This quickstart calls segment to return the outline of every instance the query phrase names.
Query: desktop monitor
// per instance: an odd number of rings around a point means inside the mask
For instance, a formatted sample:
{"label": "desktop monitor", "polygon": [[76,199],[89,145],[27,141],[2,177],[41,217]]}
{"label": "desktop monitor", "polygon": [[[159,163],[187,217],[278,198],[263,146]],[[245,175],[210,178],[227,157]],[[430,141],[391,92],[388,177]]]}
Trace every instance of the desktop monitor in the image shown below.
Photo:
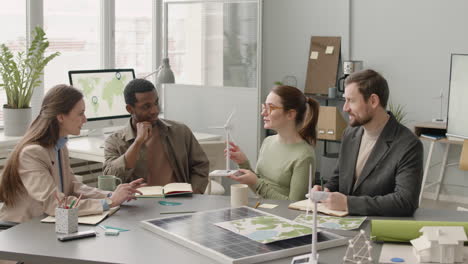
{"label": "desktop monitor", "polygon": [[86,114],[88,121],[122,118],[130,117],[129,113],[126,110],[126,106],[123,92],[125,87],[131,80],[135,79],[135,74],[133,69],[107,69],[105,70],[83,70],[69,71],[69,76],[70,84],[81,91],[83,92],[86,109]]}
{"label": "desktop monitor", "polygon": [[468,121],[467,123],[468,109],[468,54],[452,54],[451,59],[449,90],[449,94],[447,120],[447,131],[446,135],[459,138],[468,139]]}

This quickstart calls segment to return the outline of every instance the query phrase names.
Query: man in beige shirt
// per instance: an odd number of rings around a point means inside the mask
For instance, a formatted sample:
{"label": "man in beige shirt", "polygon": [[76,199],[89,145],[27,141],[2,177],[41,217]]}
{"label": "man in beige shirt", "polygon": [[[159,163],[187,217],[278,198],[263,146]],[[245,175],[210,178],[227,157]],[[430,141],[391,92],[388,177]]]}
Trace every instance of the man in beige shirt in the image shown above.
{"label": "man in beige shirt", "polygon": [[105,152],[104,173],[115,175],[125,182],[129,182],[140,177],[144,178],[148,184],[161,186],[173,182],[190,182],[195,193],[203,193],[208,182],[209,163],[206,155],[191,131],[186,125],[173,121],[158,118],[159,110],[159,99],[154,85],[149,81],[142,79],[135,79],[126,86],[124,92],[127,110],[131,115],[128,125],[107,138],[105,145]]}

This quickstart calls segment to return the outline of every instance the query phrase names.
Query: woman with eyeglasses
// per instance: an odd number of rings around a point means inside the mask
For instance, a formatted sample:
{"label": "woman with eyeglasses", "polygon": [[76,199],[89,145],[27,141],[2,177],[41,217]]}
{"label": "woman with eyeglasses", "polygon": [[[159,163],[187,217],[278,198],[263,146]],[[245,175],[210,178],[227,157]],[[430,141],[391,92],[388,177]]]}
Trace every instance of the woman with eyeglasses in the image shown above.
{"label": "woman with eyeglasses", "polygon": [[78,215],[99,214],[108,209],[135,198],[135,193],[141,193],[137,188],[145,185],[142,178],[136,180],[128,184],[120,184],[113,193],[90,187],[78,182],[73,173],[69,163],[68,151],[66,144],[68,135],[79,135],[81,127],[86,121],[85,106],[82,93],[73,87],[63,84],[51,88],[44,97],[39,115],[32,123],[22,139],[16,146],[6,163],[0,182],[0,199],[4,204],[0,211],[0,220],[20,223],[44,214],[55,215],[55,208],[60,204],[65,208],[73,206],[78,208]]}
{"label": "woman with eyeglasses", "polygon": [[261,147],[255,173],[253,171],[245,155],[238,146],[230,141],[230,158],[239,165],[240,170],[243,174],[239,176],[232,175],[228,177],[241,183],[248,184],[252,190],[262,197],[267,199],[290,200],[303,200],[308,190],[309,165],[312,165],[312,175],[315,176],[315,155],[314,148],[317,136],[316,128],[319,111],[319,104],[316,100],[307,97],[299,89],[289,86],[277,86],[272,89],[262,107],[261,113],[264,123],[264,128],[276,131],[276,135],[265,138]]}

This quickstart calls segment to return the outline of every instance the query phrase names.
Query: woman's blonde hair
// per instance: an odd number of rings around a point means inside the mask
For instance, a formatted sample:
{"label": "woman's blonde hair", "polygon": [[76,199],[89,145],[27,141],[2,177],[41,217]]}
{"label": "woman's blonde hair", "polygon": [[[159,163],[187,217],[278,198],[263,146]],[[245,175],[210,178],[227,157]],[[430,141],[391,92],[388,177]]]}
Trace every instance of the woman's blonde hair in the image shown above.
{"label": "woman's blonde hair", "polygon": [[20,161],[19,158],[21,152],[24,147],[31,144],[37,144],[47,148],[54,147],[59,138],[59,123],[56,117],[60,114],[68,114],[73,108],[83,97],[82,93],[74,87],[63,84],[55,86],[48,91],[43,100],[40,112],[28,129],[23,137],[13,150],[7,161],[1,177],[0,186],[0,201],[4,202],[5,206],[14,207],[16,196],[26,191],[19,174],[18,170]]}

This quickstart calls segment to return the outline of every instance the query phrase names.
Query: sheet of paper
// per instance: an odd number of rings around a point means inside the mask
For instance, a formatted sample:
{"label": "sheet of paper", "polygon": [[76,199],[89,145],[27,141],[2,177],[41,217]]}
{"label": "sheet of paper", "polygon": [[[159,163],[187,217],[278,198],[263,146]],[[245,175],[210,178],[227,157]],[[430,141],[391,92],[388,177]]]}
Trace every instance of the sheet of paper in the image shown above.
{"label": "sheet of paper", "polygon": [[266,216],[260,216],[218,223],[214,224],[223,228],[251,239],[264,244],[287,239],[308,235],[312,234],[312,228],[306,226],[287,219],[282,218],[272,215],[268,215]]}
{"label": "sheet of paper", "polygon": [[[109,210],[105,211],[101,214],[91,215],[78,217],[78,223],[81,224],[92,225],[96,225],[106,218],[108,216],[110,216],[116,212],[120,207],[114,207]],[[49,216],[41,220],[41,222],[46,223],[55,223],[55,217],[53,216]]]}
{"label": "sheet of paper", "polygon": [[273,204],[261,204],[257,207],[268,209],[272,209],[278,206],[279,205]]}
{"label": "sheet of paper", "polygon": [[310,56],[310,60],[311,59],[315,60],[318,59],[318,57],[319,53],[316,51],[312,51]]}
{"label": "sheet of paper", "polygon": [[[317,226],[321,228],[325,228],[339,230],[351,230],[359,228],[366,219],[366,217],[344,217],[346,218],[341,217],[329,216],[317,215]],[[310,226],[314,225],[313,224],[313,216],[309,215],[301,214],[293,221]]]}
{"label": "sheet of paper", "polygon": [[334,48],[334,46],[327,46],[326,49],[325,54],[333,54]]}

